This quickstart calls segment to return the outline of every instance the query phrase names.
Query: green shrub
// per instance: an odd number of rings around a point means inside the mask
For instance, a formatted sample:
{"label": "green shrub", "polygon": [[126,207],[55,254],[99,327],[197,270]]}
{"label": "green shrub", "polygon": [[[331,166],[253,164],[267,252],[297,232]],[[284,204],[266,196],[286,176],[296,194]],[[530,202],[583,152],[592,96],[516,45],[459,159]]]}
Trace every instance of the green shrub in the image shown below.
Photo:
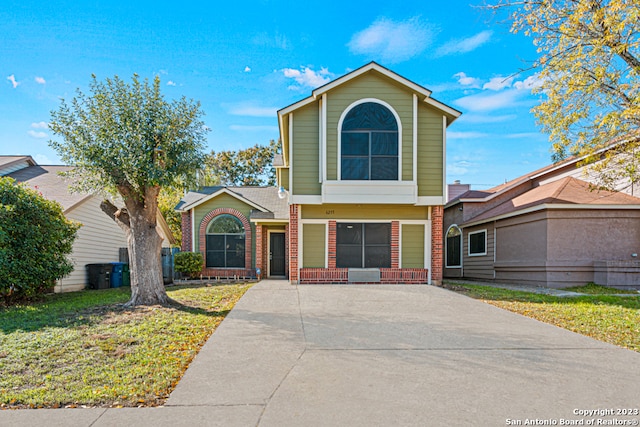
{"label": "green shrub", "polygon": [[197,252],[180,252],[174,255],[174,264],[175,270],[183,273],[188,275],[192,278],[196,277],[201,271],[204,265],[204,260],[202,254]]}
{"label": "green shrub", "polygon": [[29,299],[52,288],[57,280],[73,272],[73,263],[66,257],[72,252],[73,244],[80,224],[73,222],[65,217],[61,206],[56,202],[45,199],[41,194],[21,184],[16,184],[15,180],[6,177],[0,179],[0,295],[6,304],[21,300]]}

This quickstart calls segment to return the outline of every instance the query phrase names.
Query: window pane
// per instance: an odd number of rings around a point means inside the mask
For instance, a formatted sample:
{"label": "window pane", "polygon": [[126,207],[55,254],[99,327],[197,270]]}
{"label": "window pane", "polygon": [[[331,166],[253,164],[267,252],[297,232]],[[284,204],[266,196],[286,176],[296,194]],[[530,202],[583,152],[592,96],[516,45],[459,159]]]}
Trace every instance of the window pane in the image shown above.
{"label": "window pane", "polygon": [[374,155],[398,155],[398,136],[397,132],[372,132],[371,137],[372,141],[371,154]]}
{"label": "window pane", "polygon": [[342,156],[341,179],[346,180],[369,180],[369,162],[368,157],[346,157]]}
{"label": "window pane", "polygon": [[397,124],[394,116],[389,109],[380,104],[372,102],[367,102],[356,106],[348,112],[344,120],[342,130],[398,130]]}
{"label": "window pane", "polygon": [[209,224],[208,228],[207,233],[218,233],[222,234],[227,233],[241,233],[245,231],[239,219],[231,215],[224,214],[218,216]]}
{"label": "window pane", "polygon": [[480,232],[478,233],[469,234],[469,254],[481,254],[486,252],[486,232]]}
{"label": "window pane", "polygon": [[371,180],[398,180],[398,157],[372,157],[371,162]]}
{"label": "window pane", "polygon": [[365,223],[365,245],[386,244],[390,244],[391,238],[391,223]]}
{"label": "window pane", "polygon": [[207,251],[214,250],[224,250],[225,244],[225,240],[224,235],[207,235],[206,238],[206,245]]}
{"label": "window pane", "polygon": [[341,136],[342,137],[341,146],[341,151],[342,155],[368,156],[369,152],[369,132],[364,133],[360,132],[355,133],[349,132],[343,132]]}
{"label": "window pane", "polygon": [[225,267],[225,262],[224,251],[207,251],[206,256],[206,267]]}
{"label": "window pane", "polygon": [[365,268],[389,268],[391,265],[391,255],[390,244],[385,246],[365,246]]}
{"label": "window pane", "polygon": [[244,251],[240,252],[241,251],[228,251],[226,257],[227,262],[226,267],[231,268],[245,268],[245,260]]}
{"label": "window pane", "polygon": [[362,245],[353,245],[337,244],[336,249],[336,266],[339,268],[362,268]]}
{"label": "window pane", "polygon": [[336,231],[336,240],[337,244],[362,244],[362,224],[342,223],[338,223]]}

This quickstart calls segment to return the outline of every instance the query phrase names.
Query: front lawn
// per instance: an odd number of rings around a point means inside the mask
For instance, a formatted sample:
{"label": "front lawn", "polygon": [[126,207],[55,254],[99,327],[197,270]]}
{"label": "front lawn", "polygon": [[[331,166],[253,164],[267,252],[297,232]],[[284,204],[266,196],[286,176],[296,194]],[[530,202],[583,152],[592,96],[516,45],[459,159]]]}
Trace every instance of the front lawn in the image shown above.
{"label": "front lawn", "polygon": [[155,406],[163,403],[173,389],[196,354],[228,312],[251,285],[228,285],[224,286],[173,287],[167,289],[169,296],[182,304],[171,308],[156,306],[125,309],[120,305],[129,299],[130,288],[122,288],[51,295],[35,304],[0,309],[0,407],[131,406]]}
{"label": "front lawn", "polygon": [[[502,289],[488,286],[448,283],[445,287],[507,310],[514,312],[582,334],[606,342],[640,352],[640,296],[627,297],[610,294],[589,295],[573,297],[561,297]],[[591,292],[595,292],[596,288],[590,287]],[[580,291],[575,288],[571,291]]]}

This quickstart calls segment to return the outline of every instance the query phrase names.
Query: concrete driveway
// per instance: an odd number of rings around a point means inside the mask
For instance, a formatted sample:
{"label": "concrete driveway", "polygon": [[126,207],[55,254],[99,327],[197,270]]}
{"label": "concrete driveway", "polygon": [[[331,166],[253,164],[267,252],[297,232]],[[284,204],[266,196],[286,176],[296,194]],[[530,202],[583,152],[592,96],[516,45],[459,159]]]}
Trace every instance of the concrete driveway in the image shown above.
{"label": "concrete driveway", "polygon": [[640,419],[640,415],[622,416],[624,410],[640,410],[640,355],[527,318],[433,286],[292,286],[283,281],[262,281],[246,293],[203,348],[163,408],[11,411],[0,412],[0,425],[46,425],[109,426],[124,425],[175,426],[447,426],[570,425],[569,421],[600,426],[622,420],[633,423]]}

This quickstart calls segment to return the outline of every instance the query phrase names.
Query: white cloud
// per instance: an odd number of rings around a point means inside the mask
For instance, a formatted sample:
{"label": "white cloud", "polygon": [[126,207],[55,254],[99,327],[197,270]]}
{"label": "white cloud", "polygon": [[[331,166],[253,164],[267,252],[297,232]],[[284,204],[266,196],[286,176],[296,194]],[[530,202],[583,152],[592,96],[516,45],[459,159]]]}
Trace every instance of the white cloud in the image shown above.
{"label": "white cloud", "polygon": [[505,138],[512,139],[539,139],[546,136],[542,134],[534,132],[525,132],[523,133],[516,133],[508,134],[504,135]]}
{"label": "white cloud", "polygon": [[35,122],[30,125],[31,128],[38,129],[46,129],[48,128],[48,124],[46,122],[42,121],[40,122]]}
{"label": "white cloud", "polygon": [[277,113],[278,108],[274,107],[268,107],[260,106],[250,103],[241,103],[232,105],[223,104],[223,107],[227,108],[230,114],[240,116],[265,117],[275,118]]}
{"label": "white cloud", "polygon": [[498,76],[491,78],[488,82],[483,85],[482,89],[489,90],[498,91],[505,88],[511,87],[512,82],[514,77],[506,77]]}
{"label": "white cloud", "polygon": [[450,40],[436,50],[436,57],[465,53],[472,51],[484,44],[488,42],[493,34],[493,31],[489,30],[485,30],[473,36],[467,38]]}
{"label": "white cloud", "polygon": [[8,76],[7,79],[8,80],[12,83],[13,87],[14,88],[15,88],[21,83],[17,81],[16,82],[15,75],[11,74],[13,75]]}
{"label": "white cloud", "polygon": [[289,68],[282,70],[285,77],[294,79],[299,86],[290,86],[289,89],[298,89],[302,87],[316,88],[325,84],[331,80],[332,73],[329,72],[327,68],[322,68],[317,72],[307,67],[301,67],[301,70]]}
{"label": "white cloud", "polygon": [[246,66],[244,70],[244,72],[251,72],[251,68],[248,66]]}
{"label": "white cloud", "polygon": [[42,77],[36,76],[34,80],[35,80],[36,83],[44,85],[45,83],[46,85],[46,80]]}
{"label": "white cloud", "polygon": [[464,114],[458,121],[461,123],[469,123],[480,124],[497,123],[511,121],[517,118],[517,114],[499,115],[494,115],[476,114],[470,113],[472,114]]}
{"label": "white cloud", "polygon": [[536,74],[528,77],[522,81],[518,81],[514,83],[514,87],[519,90],[530,90],[541,87],[544,82],[539,76],[540,75]]}
{"label": "white cloud", "polygon": [[482,112],[497,110],[507,107],[514,107],[517,102],[520,95],[520,92],[516,90],[507,90],[496,93],[487,95],[486,93],[481,93],[463,97],[454,101],[455,104],[463,108],[473,112],[481,111]]}
{"label": "white cloud", "polygon": [[292,49],[291,43],[287,37],[277,32],[273,35],[265,32],[261,32],[253,36],[252,43],[261,46],[276,48],[284,50]]}
{"label": "white cloud", "polygon": [[394,21],[384,17],[378,19],[367,28],[355,34],[347,45],[352,53],[376,57],[387,63],[398,63],[409,59],[423,52],[430,43],[433,37],[433,31],[428,24],[420,21],[419,17],[414,17],[404,21]]}
{"label": "white cloud", "polygon": [[475,139],[484,138],[489,136],[488,134],[479,132],[471,131],[464,132],[448,131],[447,134],[447,139]]}
{"label": "white cloud", "polygon": [[170,79],[167,83],[167,86],[176,86],[176,83],[171,80]]}
{"label": "white cloud", "polygon": [[457,78],[460,85],[466,86],[474,88],[479,88],[480,80],[480,79],[472,77],[467,76],[465,72],[460,72],[455,74],[454,73],[453,77]]}
{"label": "white cloud", "polygon": [[43,139],[48,137],[48,135],[44,132],[40,132],[32,130],[30,130],[27,132],[29,136],[30,136],[37,139]]}

